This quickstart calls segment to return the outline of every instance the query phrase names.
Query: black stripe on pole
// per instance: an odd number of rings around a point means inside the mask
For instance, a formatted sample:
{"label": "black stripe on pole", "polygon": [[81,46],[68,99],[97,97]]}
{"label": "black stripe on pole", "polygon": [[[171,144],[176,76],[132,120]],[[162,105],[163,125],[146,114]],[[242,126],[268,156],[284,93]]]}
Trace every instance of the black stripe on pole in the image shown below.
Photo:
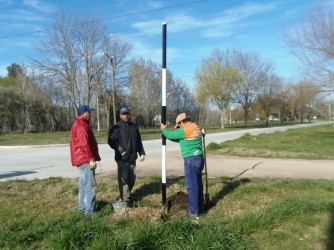
{"label": "black stripe on pole", "polygon": [[163,31],[162,44],[163,49],[162,52],[162,68],[166,69],[166,36],[167,24],[165,23],[161,24],[163,25],[163,29],[162,33]]}
{"label": "black stripe on pole", "polygon": [[[161,123],[166,124],[167,120],[166,122],[166,106],[162,106],[161,119]],[[166,140],[165,136],[162,135],[162,145],[166,145]]]}

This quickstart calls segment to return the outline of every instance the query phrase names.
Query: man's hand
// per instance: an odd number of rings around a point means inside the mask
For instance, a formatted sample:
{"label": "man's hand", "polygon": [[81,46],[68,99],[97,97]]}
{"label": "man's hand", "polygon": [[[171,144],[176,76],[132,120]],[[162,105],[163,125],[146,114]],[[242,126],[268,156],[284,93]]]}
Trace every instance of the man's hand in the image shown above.
{"label": "man's hand", "polygon": [[167,125],[166,125],[162,123],[161,122],[160,127],[161,130],[167,127]]}
{"label": "man's hand", "polygon": [[140,162],[143,162],[145,159],[145,155],[141,155],[140,160]]}
{"label": "man's hand", "polygon": [[126,153],[126,151],[123,147],[119,146],[118,145],[118,150],[122,156]]}
{"label": "man's hand", "polygon": [[91,171],[92,170],[96,169],[97,165],[95,161],[93,160],[92,159],[89,163]]}

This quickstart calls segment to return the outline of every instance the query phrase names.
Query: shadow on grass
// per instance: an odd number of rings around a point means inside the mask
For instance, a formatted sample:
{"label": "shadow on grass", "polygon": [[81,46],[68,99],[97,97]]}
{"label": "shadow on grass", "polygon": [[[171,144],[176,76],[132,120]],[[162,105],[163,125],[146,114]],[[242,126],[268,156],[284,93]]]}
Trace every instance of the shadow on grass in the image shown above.
{"label": "shadow on grass", "polygon": [[97,200],[96,203],[96,212],[99,212],[103,210],[106,206],[110,206],[110,202],[103,200]]}
{"label": "shadow on grass", "polygon": [[216,195],[211,198],[210,203],[211,204],[206,204],[205,210],[207,211],[211,209],[213,207],[221,200],[227,195],[237,188],[242,184],[243,184],[247,183],[251,181],[249,178],[245,178],[239,179],[239,177],[243,175],[246,172],[254,169],[259,165],[263,163],[264,162],[260,162],[254,165],[250,168],[244,170],[235,176],[223,181],[224,187],[223,185],[223,189],[216,194]]}
{"label": "shadow on grass", "polygon": [[232,192],[236,189],[241,185],[250,182],[250,179],[246,178],[240,179],[235,179],[234,177],[227,180],[223,180],[224,185],[223,187],[215,196],[211,197],[210,206],[206,208],[209,210],[217,204],[220,200],[224,199],[225,196]]}
{"label": "shadow on grass", "polygon": [[[157,194],[162,192],[162,184],[161,180],[157,180],[159,179],[156,180],[144,185],[137,189],[130,195],[135,199],[138,201],[142,200],[145,196],[148,196],[153,194]],[[178,182],[182,179],[184,179],[184,177],[182,176],[177,177],[167,178],[166,181],[167,188],[172,185]]]}
{"label": "shadow on grass", "polygon": [[333,250],[334,248],[334,205],[332,205],[331,212],[330,222],[329,224],[328,235],[326,247],[326,250]]}

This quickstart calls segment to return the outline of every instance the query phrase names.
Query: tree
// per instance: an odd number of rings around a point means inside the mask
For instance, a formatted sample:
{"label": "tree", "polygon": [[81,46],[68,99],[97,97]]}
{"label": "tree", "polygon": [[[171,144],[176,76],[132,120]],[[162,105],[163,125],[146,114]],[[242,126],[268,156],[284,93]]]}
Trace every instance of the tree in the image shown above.
{"label": "tree", "polygon": [[268,76],[267,79],[260,84],[258,95],[257,99],[261,105],[266,117],[266,123],[268,127],[269,120],[268,122],[268,118],[271,113],[273,108],[277,103],[278,92],[282,85],[282,79],[278,77],[279,76],[273,74],[273,75]]}
{"label": "tree", "polygon": [[308,18],[300,25],[295,28],[283,31],[283,37],[285,41],[289,46],[290,50],[296,57],[300,59],[303,65],[305,65],[305,72],[317,77],[315,78],[322,83],[321,88],[333,90],[334,70],[334,25],[333,8],[318,7],[310,12]]}
{"label": "tree", "polygon": [[[127,90],[127,78],[129,63],[127,59],[130,52],[132,48],[132,41],[118,34],[114,34],[116,35],[108,36],[105,45],[106,46],[103,50],[105,56],[106,54],[104,64],[106,69],[104,75],[104,71],[96,78],[97,82],[97,95],[98,99],[97,107],[99,108],[100,104],[102,105],[104,113],[106,116],[107,123],[105,127],[110,128],[111,121],[114,119],[112,109],[118,107],[124,102],[125,96],[123,93],[126,88]],[[112,106],[112,102],[113,94],[114,94],[115,102],[115,107]],[[112,84],[114,84],[114,93],[112,90]],[[96,113],[99,115],[99,112]]]}
{"label": "tree", "polygon": [[315,99],[315,98],[319,91],[319,88],[312,83],[313,82],[305,81],[301,81],[294,85],[293,84],[291,91],[292,91],[294,95],[294,99],[292,101],[292,106],[294,110],[296,117],[297,115],[300,119],[302,123],[305,117],[310,118],[312,110],[312,105]]}
{"label": "tree", "polygon": [[291,89],[291,84],[284,82],[282,82],[282,83],[279,87],[278,91],[276,93],[276,106],[279,111],[281,123],[283,123],[284,119],[286,119],[288,120],[292,118],[290,107],[291,107],[291,102],[293,99]]}
{"label": "tree", "polygon": [[148,124],[146,125],[152,126],[154,121],[154,117],[158,114],[161,106],[161,77],[160,68],[154,63],[150,60],[145,61],[142,57],[138,60],[133,59],[130,64],[128,77],[129,97],[129,103],[131,103],[131,109],[134,115],[138,116],[140,114],[144,115],[144,119]]}
{"label": "tree", "polygon": [[52,19],[52,28],[45,31],[45,35],[46,39],[40,42],[37,47],[40,54],[32,59],[33,65],[39,69],[49,77],[53,78],[53,82],[61,85],[67,92],[70,98],[72,107],[75,113],[79,104],[90,104],[97,87],[95,79],[101,71],[101,55],[107,41],[106,25],[100,22],[96,15],[92,16],[74,16],[72,19],[67,17],[64,12],[56,14]]}
{"label": "tree", "polygon": [[226,110],[228,109],[235,91],[240,83],[242,79],[238,69],[233,66],[232,62],[232,58],[230,58],[231,54],[229,50],[223,52],[217,49],[215,49],[211,56],[207,59],[202,61],[201,69],[196,70],[196,75],[197,83],[196,90],[197,100],[201,103],[208,103],[218,108],[221,112],[221,127],[223,130],[226,117]]}
{"label": "tree", "polygon": [[197,112],[198,105],[194,96],[192,93],[193,92],[190,88],[185,82],[178,78],[175,79],[171,76],[169,81],[168,82],[169,84],[167,89],[168,97],[169,102],[167,104],[169,108],[170,108],[172,112],[168,112],[172,114],[174,119],[177,114],[185,112],[188,113],[191,117],[192,120],[195,121],[197,117]]}
{"label": "tree", "polygon": [[236,91],[234,98],[233,97],[234,102],[239,104],[243,107],[244,113],[244,125],[246,128],[248,121],[248,117],[250,109],[252,104],[256,99],[258,95],[260,87],[272,73],[271,72],[273,68],[273,63],[269,61],[263,61],[258,54],[254,54],[239,52],[235,52],[233,58],[233,64],[238,70],[241,75],[241,80]]}
{"label": "tree", "polygon": [[18,74],[21,74],[22,73],[22,69],[21,66],[15,63],[12,63],[10,67],[9,65],[7,68],[8,73],[7,76],[10,77],[16,78]]}

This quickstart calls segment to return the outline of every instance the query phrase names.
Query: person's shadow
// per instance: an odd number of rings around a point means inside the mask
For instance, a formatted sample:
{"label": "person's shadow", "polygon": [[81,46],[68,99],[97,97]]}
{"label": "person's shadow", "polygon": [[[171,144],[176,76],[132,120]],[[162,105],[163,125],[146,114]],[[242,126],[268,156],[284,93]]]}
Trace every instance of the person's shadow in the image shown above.
{"label": "person's shadow", "polygon": [[245,184],[250,182],[250,179],[246,178],[240,179],[235,179],[234,177],[228,179],[222,180],[223,186],[221,190],[216,194],[214,196],[210,197],[210,204],[205,204],[205,210],[207,211],[216,206],[219,201],[223,199],[224,199],[225,196],[231,193],[240,186],[240,185]]}
{"label": "person's shadow", "polygon": [[[141,186],[137,188],[131,193],[129,206],[132,207],[136,207],[141,200],[147,196],[154,194],[158,194],[162,192],[162,183],[161,178],[152,178],[152,180],[148,183]],[[98,212],[102,212],[106,209],[104,208],[108,206],[112,203],[110,201],[102,200],[97,200],[96,203],[96,211]],[[168,190],[168,187],[174,184],[179,182],[180,180],[184,179],[184,176],[180,176],[176,177],[166,178],[166,187]]]}
{"label": "person's shadow", "polygon": [[[142,200],[145,197],[153,194],[157,194],[162,192],[162,183],[161,179],[155,178],[157,179],[147,184],[145,184],[136,189],[131,195],[131,199],[132,198],[134,202],[138,202]],[[183,180],[185,178],[183,176],[180,176],[176,177],[171,177],[166,179],[166,187],[168,190],[168,187],[174,184],[179,182],[182,178]]]}

